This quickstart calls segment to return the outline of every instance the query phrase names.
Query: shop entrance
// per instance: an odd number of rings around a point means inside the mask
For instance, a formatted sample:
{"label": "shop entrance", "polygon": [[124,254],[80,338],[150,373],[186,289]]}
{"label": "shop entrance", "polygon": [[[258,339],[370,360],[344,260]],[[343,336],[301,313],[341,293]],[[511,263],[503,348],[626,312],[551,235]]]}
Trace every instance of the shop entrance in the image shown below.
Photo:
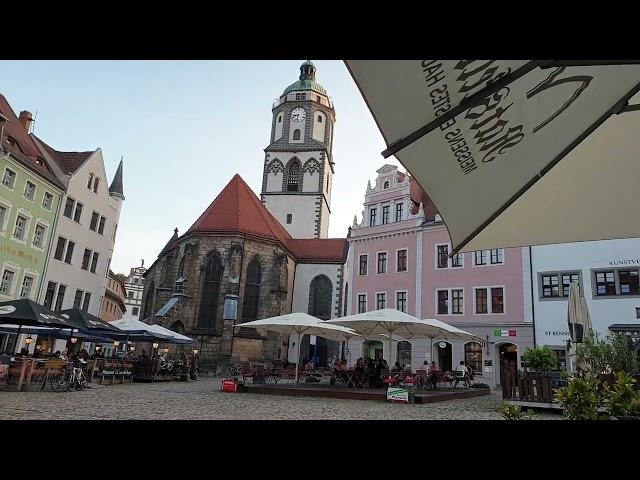
{"label": "shop entrance", "polygon": [[500,377],[500,385],[504,385],[504,376],[510,373],[512,374],[518,371],[517,358],[517,345],[510,343],[503,343],[498,346]]}
{"label": "shop entrance", "polygon": [[435,343],[437,354],[437,361],[439,365],[441,372],[452,371],[452,347],[450,343],[442,341]]}

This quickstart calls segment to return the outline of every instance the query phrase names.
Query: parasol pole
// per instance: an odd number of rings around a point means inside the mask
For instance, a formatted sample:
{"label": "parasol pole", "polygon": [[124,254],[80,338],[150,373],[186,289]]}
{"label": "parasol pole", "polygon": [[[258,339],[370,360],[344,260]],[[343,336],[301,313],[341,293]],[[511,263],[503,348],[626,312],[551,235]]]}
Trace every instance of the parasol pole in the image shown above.
{"label": "parasol pole", "polygon": [[19,324],[19,327],[17,331],[16,344],[16,345],[14,348],[14,355],[16,352],[16,348],[20,346],[20,333],[22,326],[22,324]]}
{"label": "parasol pole", "polygon": [[299,366],[300,346],[300,339],[301,335],[299,329],[298,334],[298,342],[297,349],[296,362],[295,381],[296,385],[298,382],[298,370]]}

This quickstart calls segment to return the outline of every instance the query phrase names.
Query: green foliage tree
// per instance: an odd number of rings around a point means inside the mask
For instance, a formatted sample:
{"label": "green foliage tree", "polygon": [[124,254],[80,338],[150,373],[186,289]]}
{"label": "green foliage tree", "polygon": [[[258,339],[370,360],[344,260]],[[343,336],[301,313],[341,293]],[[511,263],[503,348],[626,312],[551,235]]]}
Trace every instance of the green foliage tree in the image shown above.
{"label": "green foliage tree", "polygon": [[582,344],[578,345],[576,351],[578,362],[586,365],[588,369],[596,373],[611,373],[624,372],[630,374],[637,372],[637,361],[634,353],[629,346],[626,335],[616,334],[609,335],[606,339],[601,339],[598,333],[590,329],[585,336]]}
{"label": "green foliage tree", "polygon": [[603,395],[603,390],[607,390],[607,386],[602,383],[597,374],[590,372],[586,372],[575,375],[569,382],[567,386],[556,390],[556,397],[564,411],[564,414],[571,420],[593,420],[604,418],[598,410],[604,405],[605,399]]}
{"label": "green foliage tree", "polygon": [[607,390],[606,394],[607,409],[611,416],[640,416],[640,392],[636,391],[634,387],[636,380],[623,372],[616,373],[616,383]]}
{"label": "green foliage tree", "polygon": [[526,363],[527,367],[541,373],[545,373],[558,368],[558,360],[548,346],[540,346],[527,349],[523,355],[524,362]]}

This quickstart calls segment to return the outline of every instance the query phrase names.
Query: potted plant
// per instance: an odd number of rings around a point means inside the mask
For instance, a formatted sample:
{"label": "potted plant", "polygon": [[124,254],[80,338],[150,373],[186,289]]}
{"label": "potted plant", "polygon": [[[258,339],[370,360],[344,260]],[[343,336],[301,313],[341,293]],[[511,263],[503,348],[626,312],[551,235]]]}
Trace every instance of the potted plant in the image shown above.
{"label": "potted plant", "polygon": [[558,361],[551,349],[547,346],[540,346],[527,349],[523,355],[523,359],[526,365],[529,369],[542,374],[545,375],[549,372],[558,368]]}

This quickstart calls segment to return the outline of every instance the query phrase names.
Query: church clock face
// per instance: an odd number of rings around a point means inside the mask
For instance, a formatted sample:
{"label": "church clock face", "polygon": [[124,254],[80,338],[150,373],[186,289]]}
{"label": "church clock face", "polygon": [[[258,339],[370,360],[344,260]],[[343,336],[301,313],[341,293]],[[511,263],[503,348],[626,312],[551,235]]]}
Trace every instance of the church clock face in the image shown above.
{"label": "church clock face", "polygon": [[306,112],[303,108],[299,107],[294,109],[291,113],[291,121],[297,122],[301,122],[305,120],[306,116]]}

